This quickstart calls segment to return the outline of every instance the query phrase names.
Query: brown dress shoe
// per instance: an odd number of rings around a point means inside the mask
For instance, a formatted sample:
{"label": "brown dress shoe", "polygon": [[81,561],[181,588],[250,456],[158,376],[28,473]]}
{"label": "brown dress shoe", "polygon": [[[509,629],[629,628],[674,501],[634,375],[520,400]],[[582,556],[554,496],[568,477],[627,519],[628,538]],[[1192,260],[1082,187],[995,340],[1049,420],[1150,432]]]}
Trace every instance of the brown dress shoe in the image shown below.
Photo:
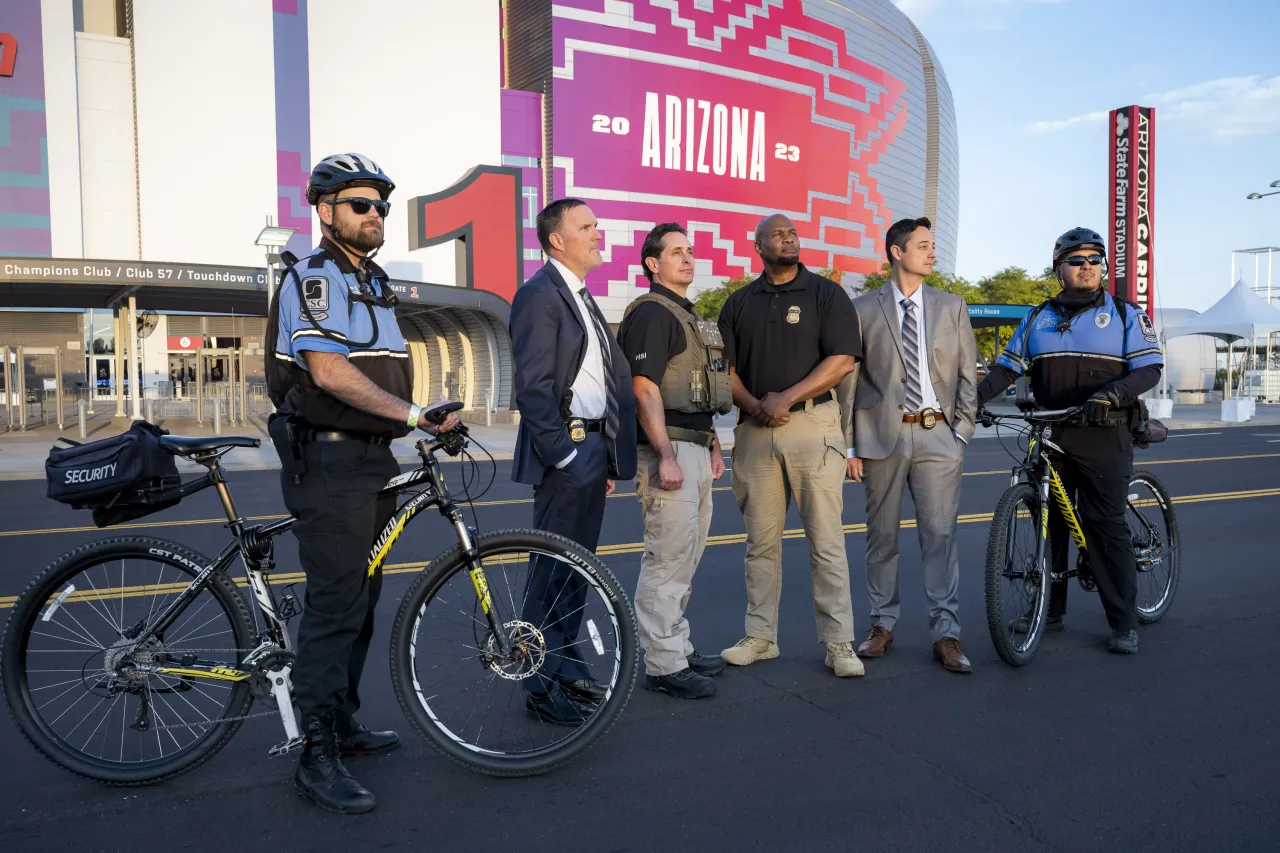
{"label": "brown dress shoe", "polygon": [[861,658],[879,658],[893,646],[893,633],[882,626],[876,625],[870,629],[867,639],[857,648],[857,655]]}
{"label": "brown dress shoe", "polygon": [[933,646],[934,657],[941,662],[942,666],[949,671],[959,673],[970,673],[972,669],[971,665],[960,644],[955,638],[947,637],[935,642]]}

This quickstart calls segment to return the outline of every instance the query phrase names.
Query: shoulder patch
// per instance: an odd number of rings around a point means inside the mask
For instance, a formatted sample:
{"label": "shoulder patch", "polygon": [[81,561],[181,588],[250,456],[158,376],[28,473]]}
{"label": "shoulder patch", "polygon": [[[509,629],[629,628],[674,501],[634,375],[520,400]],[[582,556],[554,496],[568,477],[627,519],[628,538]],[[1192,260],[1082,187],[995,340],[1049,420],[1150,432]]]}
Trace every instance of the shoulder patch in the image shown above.
{"label": "shoulder patch", "polygon": [[1111,314],[1106,312],[1100,312],[1095,315],[1095,323],[1099,329],[1105,328],[1110,324],[1111,318]]}
{"label": "shoulder patch", "polygon": [[1158,337],[1151,320],[1148,314],[1144,311],[1137,311],[1138,322],[1144,338],[1147,342],[1152,343],[1158,342]]}
{"label": "shoulder patch", "polygon": [[[314,276],[303,279],[302,290],[306,308],[310,311],[313,318],[318,321],[327,318],[327,312],[329,305],[329,278],[322,276]],[[302,319],[307,319],[305,310],[302,314]]]}

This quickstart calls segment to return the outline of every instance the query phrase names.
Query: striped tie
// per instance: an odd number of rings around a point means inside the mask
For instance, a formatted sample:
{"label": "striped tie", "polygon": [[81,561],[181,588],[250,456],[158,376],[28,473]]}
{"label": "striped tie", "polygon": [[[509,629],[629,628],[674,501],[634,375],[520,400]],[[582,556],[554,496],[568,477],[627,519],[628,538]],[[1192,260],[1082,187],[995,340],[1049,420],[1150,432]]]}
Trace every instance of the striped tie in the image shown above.
{"label": "striped tie", "polygon": [[606,407],[604,427],[606,449],[612,465],[616,458],[615,445],[620,421],[618,408],[616,380],[613,368],[613,359],[611,347],[612,339],[602,313],[584,286],[579,292],[590,314],[602,354],[605,378],[606,394]]}
{"label": "striped tie", "polygon": [[924,402],[920,383],[918,334],[914,303],[909,299],[903,298],[900,303],[903,309],[902,334],[903,349],[905,357],[907,377],[906,410],[910,412],[918,412]]}

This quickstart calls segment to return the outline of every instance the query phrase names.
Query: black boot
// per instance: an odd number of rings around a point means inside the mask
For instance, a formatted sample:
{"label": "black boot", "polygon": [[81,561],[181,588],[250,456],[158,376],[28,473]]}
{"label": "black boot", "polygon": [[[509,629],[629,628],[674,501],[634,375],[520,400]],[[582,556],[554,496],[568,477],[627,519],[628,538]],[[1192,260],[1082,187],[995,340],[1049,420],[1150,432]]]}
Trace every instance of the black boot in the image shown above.
{"label": "black boot", "polygon": [[295,782],[299,791],[325,809],[345,814],[357,814],[371,811],[376,803],[374,796],[351,776],[342,764],[332,718],[308,717],[306,739],[295,776]]}
{"label": "black boot", "polygon": [[338,735],[337,742],[342,756],[369,754],[393,750],[400,745],[400,736],[394,731],[373,731],[352,719],[340,720],[336,728]]}

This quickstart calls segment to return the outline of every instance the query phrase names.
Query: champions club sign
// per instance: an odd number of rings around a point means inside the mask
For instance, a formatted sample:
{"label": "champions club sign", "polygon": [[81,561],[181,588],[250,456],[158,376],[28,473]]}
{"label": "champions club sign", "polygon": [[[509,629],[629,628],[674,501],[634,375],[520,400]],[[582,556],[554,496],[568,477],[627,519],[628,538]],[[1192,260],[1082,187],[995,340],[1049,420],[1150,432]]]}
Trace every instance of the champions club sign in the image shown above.
{"label": "champions club sign", "polygon": [[1136,303],[1154,320],[1154,292],[1153,217],[1155,109],[1128,105],[1110,112],[1110,210],[1112,259],[1109,275],[1112,293]]}

